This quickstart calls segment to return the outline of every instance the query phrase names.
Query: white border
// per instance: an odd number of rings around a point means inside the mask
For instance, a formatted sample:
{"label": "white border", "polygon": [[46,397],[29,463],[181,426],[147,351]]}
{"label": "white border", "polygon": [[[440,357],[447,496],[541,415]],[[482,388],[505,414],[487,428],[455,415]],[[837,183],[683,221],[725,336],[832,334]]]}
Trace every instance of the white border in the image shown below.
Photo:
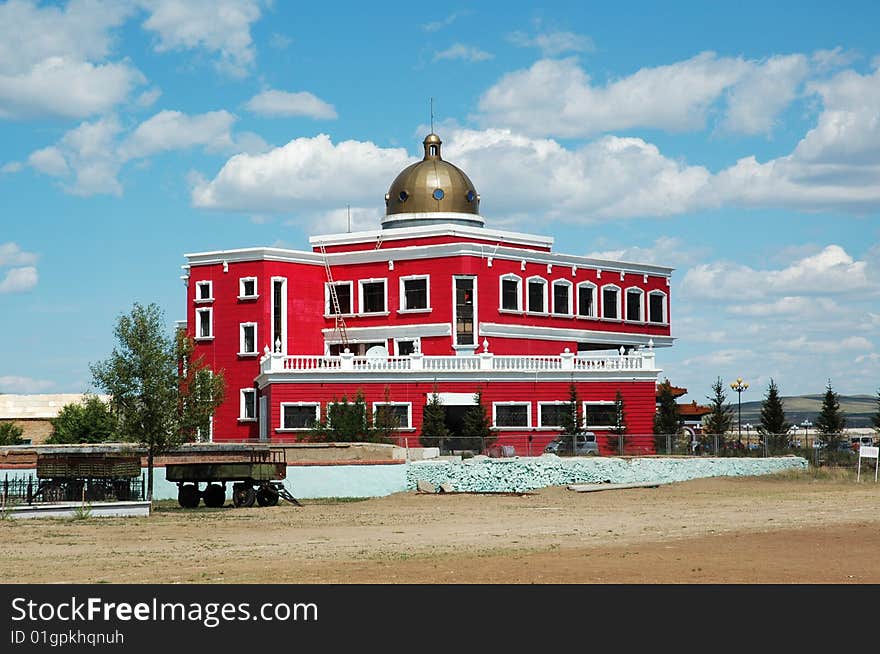
{"label": "white border", "polygon": [[[647,310],[646,319],[647,324],[654,325],[669,325],[668,316],[668,294],[663,291],[657,289],[647,292],[646,312]],[[661,296],[663,298],[662,305],[662,322],[650,321],[650,297],[653,295]]]}
{"label": "white border", "polygon": [[281,340],[281,354],[287,354],[288,340],[288,304],[287,300],[288,296],[287,291],[288,286],[286,277],[277,276],[273,276],[270,281],[270,330],[271,336],[270,351],[275,352],[275,343],[279,336],[275,331],[275,326],[274,315],[276,307],[274,306],[275,300],[274,286],[276,282],[282,282],[281,303],[282,301],[281,314],[282,323],[281,328],[284,336]]}
{"label": "white border", "polygon": [[[625,310],[624,321],[627,322],[644,323],[646,314],[645,309],[645,299],[646,293],[644,289],[637,286],[630,286],[625,289],[623,293],[624,297],[624,312]],[[628,299],[627,297],[630,292],[638,292],[639,296],[639,319],[631,319],[628,315]]]}
{"label": "white border", "polygon": [[382,401],[372,403],[373,414],[373,425],[375,428],[376,420],[377,406],[407,406],[407,417],[408,425],[405,427],[401,426],[395,431],[414,431],[412,416],[412,402],[396,402],[392,401],[388,402]]}
{"label": "white border", "polygon": [[[452,296],[451,331],[453,348],[458,348],[462,350],[475,350],[479,345],[479,329],[478,310],[479,306],[478,297],[478,275],[452,275]],[[470,279],[474,282],[472,286],[473,292],[473,315],[472,319],[473,327],[473,344],[459,344],[457,341],[457,331],[456,327],[457,319],[456,311],[457,291],[456,279]]]}
{"label": "white border", "polygon": [[[575,290],[577,297],[577,307],[576,318],[583,319],[598,319],[598,304],[597,291],[598,287],[594,282],[588,281],[583,281],[578,283],[577,284]],[[591,302],[592,312],[589,314],[585,315],[581,313],[580,292],[581,287],[590,287],[592,294],[592,304]]]}
{"label": "white border", "polygon": [[[350,280],[334,281],[333,286],[348,285],[349,289],[349,311],[338,314],[342,317],[348,317],[356,315],[354,304],[355,298],[354,294],[353,281]],[[330,291],[331,282],[324,282],[324,293],[325,299],[324,308],[324,317],[335,318],[336,314],[332,313],[332,305]]]}
{"label": "white border", "polygon": [[274,431],[279,432],[297,432],[310,431],[313,427],[289,428],[284,428],[284,408],[287,406],[313,406],[315,409],[315,422],[320,422],[320,410],[321,406],[320,402],[280,402],[279,427]]}
{"label": "white border", "polygon": [[[556,279],[551,282],[550,293],[548,297],[554,306],[550,307],[550,315],[560,317],[571,317],[573,314],[573,294],[574,286],[571,281],[563,279]],[[567,286],[567,311],[563,313],[556,312],[555,301],[555,292],[554,290],[556,286]]]}
{"label": "white border", "polygon": [[[522,313],[523,309],[523,278],[513,273],[506,273],[499,277],[499,312]],[[503,290],[503,281],[515,281],[517,285],[517,305],[515,309],[510,309],[503,306],[504,295]]]}
{"label": "white border", "polygon": [[[240,335],[238,356],[243,357],[257,356],[259,354],[258,325],[256,322],[239,323],[240,329]],[[254,331],[254,336],[253,341],[254,347],[254,351],[247,351],[244,349],[245,343],[245,328],[251,326],[252,326]]]}
{"label": "white border", "polygon": [[[431,311],[430,275],[424,274],[404,276],[399,278],[399,306],[398,313],[404,314],[415,313],[427,313]],[[411,309],[405,307],[405,281],[421,280],[422,279],[426,280],[426,307]]]}
{"label": "white border", "polygon": [[[601,304],[601,313],[600,318],[601,320],[618,322],[623,320],[622,316],[621,303],[622,290],[621,287],[615,284],[605,284],[600,288]],[[605,299],[604,295],[606,289],[614,289],[617,291],[616,308],[617,318],[607,317],[605,314]]]}
{"label": "white border", "polygon": [[591,430],[609,430],[615,427],[612,425],[605,426],[601,425],[590,425],[587,421],[587,406],[614,406],[616,401],[601,400],[594,400],[592,401],[583,401],[582,405],[584,429]]}
{"label": "white border", "polygon": [[[199,341],[206,341],[214,339],[213,324],[213,307],[195,308],[195,333],[196,335],[194,340]],[[208,313],[208,319],[209,335],[201,335],[201,318],[199,314],[203,314],[204,313]]]}
{"label": "white border", "polygon": [[[529,276],[525,281],[525,290],[524,294],[525,310],[526,314],[548,316],[548,284],[547,279],[538,275]],[[529,287],[533,281],[540,281],[543,286],[543,309],[539,311],[534,311],[531,306],[530,299],[531,296]]]}
{"label": "white border", "polygon": [[[258,418],[258,413],[257,392],[255,388],[252,387],[240,389],[240,411],[238,421],[241,422],[257,422]],[[246,417],[245,406],[246,406],[245,397],[246,393],[251,393],[253,396],[253,403],[254,417],[250,418]]]}
{"label": "white border", "polygon": [[538,413],[538,419],[536,428],[546,430],[558,430],[562,428],[562,425],[548,425],[546,426],[542,424],[543,413],[542,406],[545,405],[561,406],[569,404],[569,402],[562,400],[558,400],[554,401],[537,401]]}
{"label": "white border", "polygon": [[[529,401],[506,401],[502,402],[492,402],[492,420],[493,428],[501,430],[517,430],[530,429],[532,426],[532,403]],[[497,406],[527,406],[527,424],[522,426],[497,426]]]}
{"label": "white border", "polygon": [[[213,282],[210,280],[201,280],[195,282],[195,292],[194,303],[209,303],[214,301],[213,292]],[[208,286],[208,297],[200,297],[200,287]]]}
{"label": "white border", "polygon": [[[259,295],[258,290],[258,277],[252,276],[244,277],[239,278],[239,291],[238,300],[253,300],[258,299]],[[244,289],[244,284],[248,281],[253,281],[254,293],[250,295],[245,294]]]}
{"label": "white border", "polygon": [[[358,280],[358,316],[380,316],[389,314],[388,299],[388,278],[370,278],[366,279]],[[378,283],[383,282],[383,307],[382,311],[365,312],[364,308],[364,292],[363,285],[366,283]]]}

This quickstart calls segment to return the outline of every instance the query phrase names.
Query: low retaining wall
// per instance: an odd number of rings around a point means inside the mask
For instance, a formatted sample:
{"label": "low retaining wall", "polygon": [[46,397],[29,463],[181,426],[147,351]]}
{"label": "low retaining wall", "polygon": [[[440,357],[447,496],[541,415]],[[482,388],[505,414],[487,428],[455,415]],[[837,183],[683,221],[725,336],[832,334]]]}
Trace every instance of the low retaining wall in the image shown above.
{"label": "low retaining wall", "polygon": [[684,481],[697,478],[723,476],[754,476],[779,472],[789,469],[807,469],[807,461],[799,457],[755,458],[709,458],[697,457],[675,458],[634,458],[594,457],[560,458],[553,455],[546,455],[539,457],[502,459],[477,458],[465,460],[459,463],[444,461],[411,462],[407,471],[407,489],[414,490],[419,479],[438,486],[442,483],[450,483],[454,492],[525,492],[549,486],[590,483],[629,483],[659,481],[666,482]]}
{"label": "low retaining wall", "polygon": [[[54,503],[27,505],[11,505],[5,509],[8,513],[9,517],[15,519],[38,518],[73,518],[83,506],[80,502],[67,502],[63,503]],[[89,517],[145,517],[150,515],[150,503],[146,501],[130,501],[128,502],[97,502],[86,504],[89,511]]]}

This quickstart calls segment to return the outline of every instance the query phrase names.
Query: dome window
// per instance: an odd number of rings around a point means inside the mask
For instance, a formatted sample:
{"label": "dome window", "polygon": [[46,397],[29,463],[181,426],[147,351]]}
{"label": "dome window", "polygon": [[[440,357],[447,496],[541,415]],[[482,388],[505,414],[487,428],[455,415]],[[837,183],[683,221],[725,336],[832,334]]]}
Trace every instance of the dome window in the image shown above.
{"label": "dome window", "polygon": [[409,198],[408,194],[405,190],[401,190],[398,196],[400,202],[404,202]]}
{"label": "dome window", "polygon": [[472,202],[475,200],[476,196],[475,192],[472,190],[468,190],[467,195],[466,193],[466,198],[468,202]]}
{"label": "dome window", "polygon": [[443,199],[445,195],[444,191],[438,188],[433,191],[432,195],[434,199],[439,201]]}

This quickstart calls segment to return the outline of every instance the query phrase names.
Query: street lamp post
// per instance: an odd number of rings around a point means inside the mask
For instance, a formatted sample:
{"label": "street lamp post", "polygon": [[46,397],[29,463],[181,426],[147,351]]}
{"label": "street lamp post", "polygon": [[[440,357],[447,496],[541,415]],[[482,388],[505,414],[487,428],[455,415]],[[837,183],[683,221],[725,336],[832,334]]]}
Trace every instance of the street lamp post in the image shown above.
{"label": "street lamp post", "polygon": [[749,449],[750,445],[750,431],[753,426],[749,423],[745,424],[744,426],[747,431],[747,449]]}
{"label": "street lamp post", "polygon": [[812,424],[810,421],[805,419],[800,426],[804,428],[805,432],[804,443],[804,447],[808,447],[808,431]]}
{"label": "street lamp post", "polygon": [[738,377],[735,382],[731,382],[730,386],[738,395],[738,439],[741,444],[741,432],[742,428],[741,417],[741,393],[748,388],[749,384],[740,377]]}

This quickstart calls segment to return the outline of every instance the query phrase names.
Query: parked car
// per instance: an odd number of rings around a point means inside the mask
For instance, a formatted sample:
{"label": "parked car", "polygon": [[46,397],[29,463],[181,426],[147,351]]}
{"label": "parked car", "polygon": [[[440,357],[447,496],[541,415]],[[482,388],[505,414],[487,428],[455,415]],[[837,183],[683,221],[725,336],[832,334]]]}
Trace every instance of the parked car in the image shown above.
{"label": "parked car", "polygon": [[[595,433],[591,432],[581,432],[576,435],[574,455],[597,455],[599,452],[598,444]],[[559,454],[571,454],[571,449],[570,440],[564,436],[559,436],[548,444],[543,451],[546,453]]]}

